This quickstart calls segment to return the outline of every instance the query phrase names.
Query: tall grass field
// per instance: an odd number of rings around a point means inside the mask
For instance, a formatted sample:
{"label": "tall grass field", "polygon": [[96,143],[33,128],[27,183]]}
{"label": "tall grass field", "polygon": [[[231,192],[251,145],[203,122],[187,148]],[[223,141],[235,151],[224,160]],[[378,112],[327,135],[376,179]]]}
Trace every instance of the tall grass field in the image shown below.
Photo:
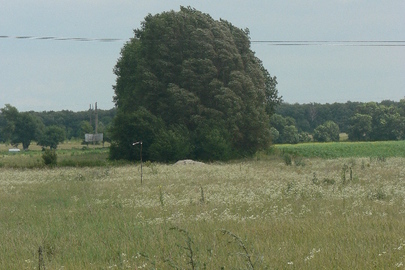
{"label": "tall grass field", "polygon": [[[45,166],[11,166],[7,159],[17,159],[29,154],[21,153],[12,155],[5,152],[0,156],[0,228],[0,269],[398,269],[405,267],[405,158],[401,155],[366,154],[324,159],[299,155],[299,150],[290,150],[292,161],[288,164],[282,155],[259,155],[255,158],[224,163],[210,163],[186,162],[171,164],[142,163],[142,185],[140,163],[119,165],[107,162],[97,166],[76,166],[80,163],[50,168]],[[57,156],[72,159],[88,155],[92,158],[106,154],[101,150],[59,151]],[[40,158],[40,154],[32,150],[32,159]],[[329,144],[319,144],[325,148]],[[318,147],[309,144],[305,147]]]}

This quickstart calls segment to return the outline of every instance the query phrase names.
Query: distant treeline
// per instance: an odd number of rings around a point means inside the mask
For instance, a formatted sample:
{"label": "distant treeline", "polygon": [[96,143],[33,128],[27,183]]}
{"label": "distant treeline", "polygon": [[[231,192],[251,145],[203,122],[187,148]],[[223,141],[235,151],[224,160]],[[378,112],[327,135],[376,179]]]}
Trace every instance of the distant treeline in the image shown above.
{"label": "distant treeline", "polygon": [[[66,139],[84,139],[83,133],[93,133],[95,130],[95,111],[91,110],[76,112],[66,110],[56,111],[32,112],[29,112],[41,119],[45,126],[59,126],[64,128],[66,133]],[[108,110],[97,109],[98,119],[98,132],[105,133],[108,128],[111,124],[114,117],[117,109],[113,108]],[[86,128],[84,123],[89,123],[91,127],[87,126]]]}
{"label": "distant treeline", "polygon": [[[353,102],[326,104],[313,103],[305,104],[296,104],[283,103],[277,106],[275,113],[271,118],[273,143],[295,143],[308,141],[310,137],[316,141],[336,141],[336,132],[347,133],[351,141],[363,141],[400,140],[405,139],[405,99],[398,102],[386,100],[379,103],[373,102],[364,103],[358,102]],[[64,130],[66,139],[77,139],[84,140],[84,133],[93,133],[95,129],[95,111],[91,110],[77,112],[64,110],[60,111],[27,112],[21,114],[29,114],[46,127],[57,126]],[[104,133],[104,140],[109,141],[108,129],[111,125],[116,113],[116,107],[108,110],[98,110],[98,132]],[[7,142],[10,138],[7,133],[10,129],[4,112],[14,107],[10,106],[2,109],[4,113],[0,113],[0,142]]]}
{"label": "distant treeline", "polygon": [[386,100],[379,103],[375,102],[362,103],[360,102],[353,102],[326,104],[311,103],[307,104],[293,104],[283,103],[277,107],[275,115],[272,116],[273,127],[279,124],[281,118],[286,125],[295,126],[298,133],[315,134],[318,127],[323,125],[327,122],[334,122],[339,127],[339,131],[348,134],[350,140],[357,141],[371,140],[375,141],[384,140],[400,140],[405,139],[405,99],[398,102]]}
{"label": "distant treeline", "polygon": [[[0,110],[0,142],[10,143],[13,145],[23,144],[24,148],[28,148],[31,140],[39,142],[46,134],[47,130],[51,130],[57,128],[62,131],[61,137],[59,141],[75,139],[84,140],[84,133],[95,133],[95,121],[96,115],[94,110],[75,112],[67,110],[57,111],[50,111],[36,112],[32,111],[26,112],[20,112],[13,106],[6,104],[6,106]],[[116,113],[116,108],[106,110],[97,109],[98,123],[98,133],[104,133],[104,141],[108,141],[109,139],[107,130],[112,123]],[[56,132],[48,131],[50,136]],[[46,143],[43,145],[50,145]]]}

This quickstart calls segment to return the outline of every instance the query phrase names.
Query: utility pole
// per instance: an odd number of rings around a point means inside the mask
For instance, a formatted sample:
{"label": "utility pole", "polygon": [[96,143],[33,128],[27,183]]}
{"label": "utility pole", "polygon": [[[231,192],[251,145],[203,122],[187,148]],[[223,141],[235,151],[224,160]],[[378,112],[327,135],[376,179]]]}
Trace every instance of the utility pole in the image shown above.
{"label": "utility pole", "polygon": [[89,111],[90,115],[90,119],[89,122],[91,126],[92,124],[92,104],[90,104]]}
{"label": "utility pole", "polygon": [[99,133],[98,132],[98,117],[97,106],[97,102],[95,102],[95,134]]}

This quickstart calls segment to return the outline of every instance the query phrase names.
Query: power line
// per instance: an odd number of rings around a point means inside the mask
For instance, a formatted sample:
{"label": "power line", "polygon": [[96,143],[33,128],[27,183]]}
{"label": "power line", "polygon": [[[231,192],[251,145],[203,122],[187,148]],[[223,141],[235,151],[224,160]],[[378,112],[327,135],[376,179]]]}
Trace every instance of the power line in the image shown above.
{"label": "power line", "polygon": [[254,40],[250,42],[260,44],[260,43],[274,46],[372,46],[379,47],[383,46],[386,47],[405,46],[405,41],[399,40],[398,41],[392,40],[383,40],[375,41],[369,40],[353,41],[347,40],[333,41],[321,40],[317,41],[301,40],[292,41],[280,40],[268,40],[256,41]]}
{"label": "power line", "polygon": [[1,35],[0,38],[5,39],[9,39],[30,40],[47,40],[66,41],[70,41],[91,42],[114,42],[123,41],[126,39],[114,38],[97,38],[77,37],[64,37],[44,36],[13,36]]}
{"label": "power line", "polygon": [[[252,40],[249,42],[256,44],[264,44],[272,46],[351,46],[394,47],[401,47],[405,46],[405,40],[339,40],[335,41],[325,40],[262,40]],[[0,39],[7,39],[30,40],[48,40],[65,41],[88,42],[121,42],[129,39],[115,38],[100,38],[78,37],[66,37],[44,36],[16,36],[0,35]]]}

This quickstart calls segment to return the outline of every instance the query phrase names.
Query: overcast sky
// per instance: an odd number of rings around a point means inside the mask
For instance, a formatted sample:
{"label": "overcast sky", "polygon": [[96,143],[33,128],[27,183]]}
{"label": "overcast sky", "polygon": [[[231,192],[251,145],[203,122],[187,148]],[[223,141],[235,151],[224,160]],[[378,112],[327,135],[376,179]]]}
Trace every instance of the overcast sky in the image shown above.
{"label": "overcast sky", "polygon": [[[133,34],[133,30],[138,28],[146,15],[172,10],[178,11],[181,6],[190,6],[210,15],[217,20],[222,18],[243,29],[250,28],[251,48],[262,61],[271,75],[277,77],[279,93],[287,103],[328,103],[354,101],[363,102],[389,100],[398,101],[405,96],[405,0],[382,1],[378,0],[254,0],[247,1],[229,0],[202,0],[196,1],[164,0],[60,0],[56,1],[44,0],[0,0],[0,109],[6,104],[14,105],[20,111],[55,111],[64,110],[83,111],[88,109],[90,104],[97,102],[100,109],[111,109],[114,105],[112,101],[114,93],[112,87],[115,83],[115,76],[112,70],[119,57],[122,46]],[[285,45],[256,41],[334,41],[327,43],[299,43],[302,45]],[[115,38],[120,40],[111,42],[62,40],[65,38]],[[390,42],[342,43],[336,41],[386,41]],[[54,37],[58,39],[37,39],[41,37]],[[34,37],[29,39],[17,38],[22,36]],[[356,45],[384,45],[380,46],[360,46]]]}

